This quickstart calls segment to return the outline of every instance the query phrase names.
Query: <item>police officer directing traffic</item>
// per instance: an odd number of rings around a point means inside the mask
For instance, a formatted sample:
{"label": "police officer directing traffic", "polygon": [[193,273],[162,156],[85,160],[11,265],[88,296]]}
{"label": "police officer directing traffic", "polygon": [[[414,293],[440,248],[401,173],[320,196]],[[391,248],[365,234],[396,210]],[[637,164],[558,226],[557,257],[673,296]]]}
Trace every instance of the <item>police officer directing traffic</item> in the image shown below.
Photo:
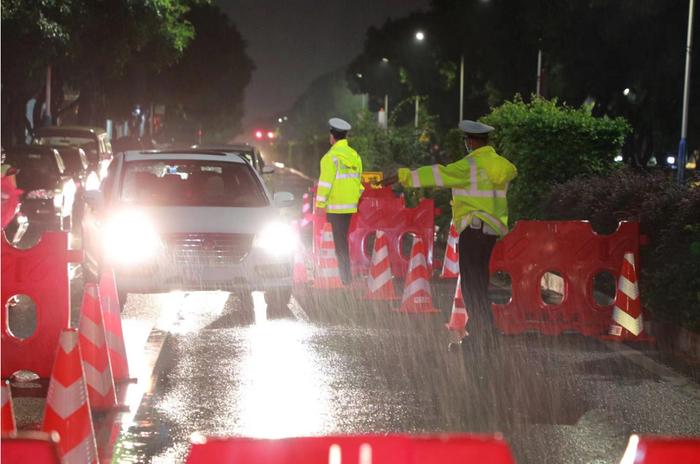
{"label": "police officer directing traffic", "polygon": [[320,162],[320,171],[316,199],[316,209],[326,209],[327,220],[331,225],[340,274],[343,284],[348,285],[351,281],[351,273],[348,243],[348,233],[352,216],[357,210],[359,199],[364,188],[361,182],[362,162],[357,152],[348,145],[347,134],[351,127],[349,123],[339,118],[333,118],[328,121],[330,128],[330,139],[331,148],[322,158]]}
{"label": "police officer directing traffic", "polygon": [[472,334],[484,335],[491,325],[491,313],[487,294],[489,279],[489,259],[497,238],[504,236],[508,230],[508,209],[506,196],[508,185],[518,175],[515,166],[497,153],[489,143],[489,134],[495,128],[478,122],[464,120],[458,125],[462,132],[467,155],[458,161],[445,166],[437,164],[416,169],[399,168],[397,175],[385,179],[384,185],[398,182],[407,187],[443,187],[452,189],[452,216],[459,235],[459,264],[462,293],[469,317]]}

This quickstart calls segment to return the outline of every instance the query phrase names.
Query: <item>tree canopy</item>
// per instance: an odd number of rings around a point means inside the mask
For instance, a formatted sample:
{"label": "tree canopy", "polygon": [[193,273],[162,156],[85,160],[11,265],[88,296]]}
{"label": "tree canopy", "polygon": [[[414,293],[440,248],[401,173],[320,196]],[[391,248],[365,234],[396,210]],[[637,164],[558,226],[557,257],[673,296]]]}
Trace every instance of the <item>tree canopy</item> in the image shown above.
{"label": "tree canopy", "polygon": [[[624,153],[636,164],[644,164],[653,155],[675,150],[679,138],[688,8],[687,2],[658,0],[624,0],[613,2],[601,0],[492,0],[486,1],[434,0],[429,11],[386,22],[381,28],[368,30],[364,51],[349,67],[348,78],[354,91],[369,93],[376,106],[385,93],[398,100],[414,95],[429,96],[430,111],[440,116],[443,126],[454,126],[459,116],[459,57],[464,56],[465,72],[464,117],[476,119],[516,94],[529,95],[535,91],[538,49],[543,51],[543,93],[545,97],[556,97],[574,106],[590,103],[595,115],[625,116],[634,128]],[[700,119],[690,117],[689,142],[698,145],[700,141]],[[700,70],[697,50],[695,46],[692,75],[697,83]],[[700,114],[700,98],[691,97],[690,115]],[[418,29],[425,32],[425,41],[417,42],[413,36]],[[698,24],[696,20],[694,36],[698,37]]]}

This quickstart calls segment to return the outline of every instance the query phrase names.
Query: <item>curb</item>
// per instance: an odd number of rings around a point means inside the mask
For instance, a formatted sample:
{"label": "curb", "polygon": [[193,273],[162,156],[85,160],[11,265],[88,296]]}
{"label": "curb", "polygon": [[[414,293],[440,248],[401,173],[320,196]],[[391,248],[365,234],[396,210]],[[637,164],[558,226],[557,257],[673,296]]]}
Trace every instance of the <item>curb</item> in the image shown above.
{"label": "curb", "polygon": [[657,339],[657,345],[660,351],[700,364],[700,335],[668,322],[658,321],[654,320],[647,323],[645,330]]}

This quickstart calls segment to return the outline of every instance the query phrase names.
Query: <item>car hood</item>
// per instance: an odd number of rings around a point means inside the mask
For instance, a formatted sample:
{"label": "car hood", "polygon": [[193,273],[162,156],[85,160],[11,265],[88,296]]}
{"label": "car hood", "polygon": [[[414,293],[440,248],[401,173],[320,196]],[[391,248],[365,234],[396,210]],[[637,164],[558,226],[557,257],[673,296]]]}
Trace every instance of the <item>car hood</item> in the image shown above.
{"label": "car hood", "polygon": [[144,207],[139,209],[150,221],[158,233],[163,234],[190,233],[226,233],[253,234],[260,231],[267,223],[280,219],[276,209],[268,207],[264,208],[201,207]]}

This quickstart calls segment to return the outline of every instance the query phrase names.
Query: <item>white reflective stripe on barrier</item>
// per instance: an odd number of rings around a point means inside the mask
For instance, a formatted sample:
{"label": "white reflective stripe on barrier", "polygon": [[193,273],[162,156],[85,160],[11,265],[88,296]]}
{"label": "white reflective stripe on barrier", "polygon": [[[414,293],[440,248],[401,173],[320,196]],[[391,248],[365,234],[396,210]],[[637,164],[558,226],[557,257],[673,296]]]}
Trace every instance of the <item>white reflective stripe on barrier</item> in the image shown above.
{"label": "white reflective stripe on barrier", "polygon": [[639,290],[637,284],[630,281],[624,276],[620,276],[618,284],[620,290],[627,296],[631,299],[635,300],[639,298]]}
{"label": "white reflective stripe on barrier", "polygon": [[331,188],[332,186],[332,184],[328,182],[323,181],[319,181],[318,184],[321,187]]}
{"label": "white reflective stripe on barrier", "polygon": [[404,292],[404,296],[408,298],[421,290],[429,294],[430,294],[430,287],[428,281],[424,279],[418,279],[413,282],[406,288]]}
{"label": "white reflective stripe on barrier", "polygon": [[422,266],[427,266],[426,264],[425,257],[421,254],[412,257],[410,261],[409,260],[409,265],[408,269],[414,269],[415,267]]}
{"label": "white reflective stripe on barrier", "polygon": [[433,174],[436,186],[443,186],[444,184],[439,171],[439,165],[435,163],[432,167]]}
{"label": "white reflective stripe on barrier", "polygon": [[630,315],[615,305],[613,312],[613,320],[622,326],[631,333],[636,336],[642,332],[643,328],[642,316],[641,314],[636,318],[634,318]]}
{"label": "white reflective stripe on barrier", "polygon": [[445,260],[445,268],[451,272],[455,273],[459,273],[459,264],[457,261]]}
{"label": "white reflective stripe on barrier", "polygon": [[389,256],[388,251],[388,249],[385,245],[384,247],[380,248],[373,257],[373,261],[380,262],[387,258]]}
{"label": "white reflective stripe on barrier", "polygon": [[359,178],[360,178],[360,174],[356,173],[349,173],[347,174],[336,174],[336,179]]}
{"label": "white reflective stripe on barrier", "polygon": [[89,463],[96,462],[97,457],[95,454],[97,450],[94,442],[91,441],[95,438],[89,433],[82,442],[76,445],[62,456],[61,461],[63,463],[68,464]]}
{"label": "white reflective stripe on barrier", "polygon": [[412,181],[412,186],[415,187],[420,187],[421,185],[417,170],[413,170],[411,171]]}
{"label": "white reflective stripe on barrier", "polygon": [[390,281],[392,277],[391,272],[388,267],[386,270],[376,277],[370,277],[368,284],[369,291],[375,292],[385,285],[386,283]]}
{"label": "white reflective stripe on barrier", "polygon": [[329,210],[338,210],[351,209],[355,209],[357,208],[357,204],[338,204],[336,205],[328,205],[327,208]]}
{"label": "white reflective stripe on barrier", "polygon": [[323,231],[322,234],[322,241],[327,242],[332,240],[333,238],[332,231]]}

